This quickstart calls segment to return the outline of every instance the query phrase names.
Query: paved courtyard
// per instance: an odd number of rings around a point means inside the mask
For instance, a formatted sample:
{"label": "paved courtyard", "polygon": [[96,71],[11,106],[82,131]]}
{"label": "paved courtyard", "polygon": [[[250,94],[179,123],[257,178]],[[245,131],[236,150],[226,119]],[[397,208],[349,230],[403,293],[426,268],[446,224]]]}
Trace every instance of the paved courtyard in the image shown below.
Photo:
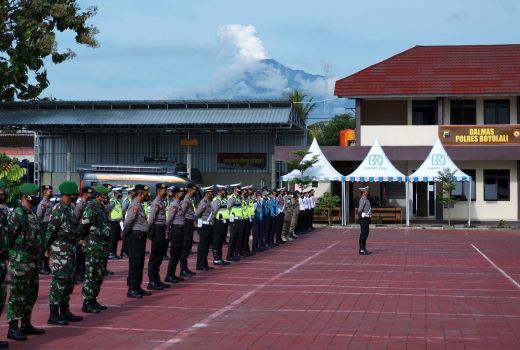
{"label": "paved courtyard", "polygon": [[[329,228],[319,229],[292,242],[225,267],[218,267],[144,299],[126,299],[126,280],[127,260],[109,263],[109,268],[116,273],[106,279],[99,300],[109,306],[109,310],[97,315],[85,315],[85,321],[64,327],[47,327],[46,320],[48,315],[47,296],[50,277],[41,278],[40,297],[35,308],[34,324],[47,328],[47,335],[33,336],[26,342],[10,341],[11,349],[264,349],[520,349],[520,231],[455,231],[371,228],[368,247],[374,254],[360,257],[357,253],[357,229]],[[81,314],[80,288],[76,287],[72,300],[72,311]],[[4,339],[7,326],[4,321],[1,329]]]}

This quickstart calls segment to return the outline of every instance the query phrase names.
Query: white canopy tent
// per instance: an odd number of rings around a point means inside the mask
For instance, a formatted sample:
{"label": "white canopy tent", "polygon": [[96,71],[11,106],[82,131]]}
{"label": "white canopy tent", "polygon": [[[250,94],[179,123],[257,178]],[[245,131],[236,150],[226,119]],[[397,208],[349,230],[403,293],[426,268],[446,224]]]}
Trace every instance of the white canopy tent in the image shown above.
{"label": "white canopy tent", "polygon": [[[316,139],[314,139],[311,145],[308,150],[309,153],[302,158],[302,162],[310,160],[316,155],[318,156],[318,162],[312,167],[308,169],[304,172],[303,177],[307,177],[315,181],[341,181],[342,175],[336,170],[334,168],[326,158],[320,148]],[[296,169],[281,177],[281,181],[291,181],[302,176],[301,172]]]}
{"label": "white canopy tent", "polygon": [[[406,176],[398,170],[395,167],[390,161],[384,152],[377,138],[376,138],[370,150],[358,168],[351,174],[345,177],[346,181],[355,182],[406,182]],[[348,213],[348,201],[345,205],[344,212]],[[408,190],[406,193],[406,201],[408,204]],[[348,216],[344,218],[345,224],[348,220]],[[408,213],[408,207],[407,209],[407,215]]]}
{"label": "white canopy tent", "polygon": [[[456,182],[460,181],[463,182],[469,182],[468,211],[468,227],[471,223],[471,177],[460,170],[451,159],[444,148],[439,138],[438,137],[428,156],[418,169],[408,177],[408,182],[436,182],[439,178],[439,173],[446,169],[450,169],[450,172],[454,172],[453,179]],[[409,202],[407,198],[407,211],[406,224],[409,225]],[[407,186],[407,194],[408,192],[408,184]]]}
{"label": "white canopy tent", "polygon": [[[306,170],[302,176],[301,172],[296,169],[285,175],[280,178],[280,182],[284,181],[289,182],[297,178],[307,177],[314,181],[322,182],[335,181],[342,181],[342,188],[344,185],[343,176],[336,170],[334,168],[326,158],[320,148],[315,137],[312,143],[308,150],[309,153],[304,156],[301,162],[311,160],[316,154],[318,157],[318,162],[314,164],[314,166]],[[342,203],[345,203],[344,190],[342,190]],[[342,213],[342,218],[344,217],[344,213]]]}

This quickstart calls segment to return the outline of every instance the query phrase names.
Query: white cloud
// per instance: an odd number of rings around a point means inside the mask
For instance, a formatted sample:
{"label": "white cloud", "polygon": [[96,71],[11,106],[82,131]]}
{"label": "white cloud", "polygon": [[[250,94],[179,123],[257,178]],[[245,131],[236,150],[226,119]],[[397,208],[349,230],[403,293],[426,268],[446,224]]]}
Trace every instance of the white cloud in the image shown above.
{"label": "white cloud", "polygon": [[235,61],[258,61],[269,57],[267,51],[259,37],[257,35],[255,26],[249,25],[244,26],[236,24],[222,26],[219,30],[217,34],[220,42],[226,46],[231,47],[231,49],[236,51],[235,56]]}

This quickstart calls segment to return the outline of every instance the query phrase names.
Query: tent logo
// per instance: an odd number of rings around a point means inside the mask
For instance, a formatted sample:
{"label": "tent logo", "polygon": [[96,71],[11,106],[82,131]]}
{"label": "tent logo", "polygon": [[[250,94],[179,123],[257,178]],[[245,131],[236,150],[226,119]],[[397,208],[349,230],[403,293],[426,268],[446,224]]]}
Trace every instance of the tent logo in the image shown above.
{"label": "tent logo", "polygon": [[370,155],[369,158],[369,165],[374,166],[382,166],[383,164],[383,156],[381,155]]}
{"label": "tent logo", "polygon": [[432,156],[432,165],[437,166],[443,166],[446,164],[446,160],[445,155],[441,154],[435,154],[433,155]]}

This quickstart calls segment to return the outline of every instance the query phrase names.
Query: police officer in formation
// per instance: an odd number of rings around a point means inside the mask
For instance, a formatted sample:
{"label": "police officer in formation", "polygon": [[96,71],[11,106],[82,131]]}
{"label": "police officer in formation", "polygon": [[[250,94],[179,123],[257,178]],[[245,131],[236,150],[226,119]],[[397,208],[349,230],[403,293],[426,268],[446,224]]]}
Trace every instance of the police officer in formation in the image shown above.
{"label": "police officer in formation", "polygon": [[[42,241],[45,241],[45,235],[48,223],[49,225],[51,211],[54,204],[51,200],[53,195],[53,187],[49,185],[43,185],[41,189],[41,193],[43,198],[40,202],[37,209],[36,214],[41,223],[42,227],[41,229]],[[39,273],[45,275],[49,275],[51,272],[49,264],[49,257],[45,256],[43,251],[39,263]]]}
{"label": "police officer in formation", "polygon": [[153,290],[160,290],[171,287],[170,285],[161,281],[160,276],[160,266],[163,260],[164,255],[167,248],[166,243],[166,238],[167,234],[166,227],[166,205],[165,201],[167,194],[168,185],[161,183],[156,185],[156,198],[152,201],[148,220],[149,228],[148,232],[151,243],[151,250],[148,263],[148,274],[149,282],[147,288]]}
{"label": "police officer in formation", "polygon": [[143,272],[145,260],[145,252],[147,235],[149,228],[145,212],[144,203],[151,199],[148,185],[136,185],[135,188],[136,195],[132,204],[128,210],[124,222],[124,226],[122,234],[127,241],[129,260],[129,268],[127,280],[128,290],[127,296],[131,298],[140,298],[151,295],[152,293],[141,288],[143,277]]}
{"label": "police officer in formation", "polygon": [[[75,275],[84,276],[82,291],[83,304],[82,311],[86,313],[100,313],[108,308],[97,301],[101,288],[108,259],[121,259],[116,255],[122,220],[123,255],[128,248],[129,264],[127,281],[129,298],[141,298],[152,294],[142,288],[146,239],[151,239],[151,250],[148,265],[148,289],[161,290],[196,274],[187,267],[195,228],[198,232],[200,240],[197,251],[196,270],[209,272],[208,255],[211,246],[214,265],[230,265],[228,261],[236,261],[298,238],[297,233],[304,233],[312,227],[312,194],[289,193],[284,189],[255,191],[252,187],[239,184],[228,186],[217,185],[202,188],[205,197],[195,205],[196,185],[190,185],[186,188],[160,183],[156,185],[156,197],[148,208],[150,190],[147,185],[137,185],[129,189],[129,196],[122,200],[122,188],[114,188],[109,184],[82,189],[82,196],[75,204],[79,190],[76,182],[66,181],[59,185],[60,199],[56,204],[51,201],[53,189],[47,185],[41,188],[44,199],[39,203],[40,188],[34,184],[23,184],[20,188],[19,205],[10,214],[5,204],[7,193],[6,183],[0,180],[0,314],[5,302],[7,259],[11,267],[11,290],[7,310],[7,317],[9,324],[8,339],[26,340],[28,335],[44,334],[44,330],[31,326],[31,314],[38,295],[38,272],[47,273],[48,259],[52,258],[52,278],[48,297],[50,310],[49,324],[62,326],[84,319],[70,312],[70,296],[74,289]],[[160,279],[160,264],[170,247],[168,266],[165,281]],[[229,230],[230,235],[227,259],[223,259],[222,248]],[[8,348],[8,342],[0,342],[0,348]],[[253,239],[252,246],[248,245],[252,233]],[[84,267],[76,269],[76,262]],[[228,196],[228,189],[232,189],[232,194]],[[178,264],[181,270],[176,275]]]}

